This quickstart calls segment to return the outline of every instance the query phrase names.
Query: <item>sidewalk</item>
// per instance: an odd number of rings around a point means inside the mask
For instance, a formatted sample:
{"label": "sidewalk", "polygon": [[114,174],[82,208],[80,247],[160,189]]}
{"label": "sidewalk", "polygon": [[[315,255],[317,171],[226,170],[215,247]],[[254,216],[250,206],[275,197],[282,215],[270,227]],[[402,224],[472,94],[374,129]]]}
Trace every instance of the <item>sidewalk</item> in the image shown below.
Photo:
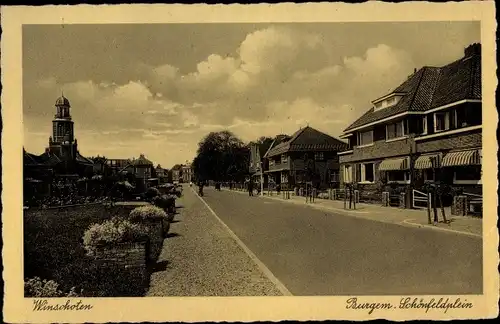
{"label": "sidewalk", "polygon": [[[341,200],[316,199],[311,203],[306,203],[305,197],[295,196],[290,193],[290,199],[284,199],[282,193],[280,194],[273,192],[271,196],[268,195],[266,190],[263,198],[277,200],[288,203],[292,203],[300,205],[306,205],[312,208],[336,212],[355,217],[359,217],[371,220],[407,226],[415,226],[439,230],[455,232],[466,235],[482,237],[482,219],[464,216],[452,216],[450,207],[445,208],[445,213],[450,224],[439,223],[436,225],[429,225],[427,211],[424,209],[420,210],[412,209],[402,209],[395,207],[385,207],[375,204],[357,203],[355,209],[344,209],[344,202]],[[235,192],[242,193],[249,195],[247,191],[232,190]],[[440,221],[442,221],[441,211],[438,208],[438,216]],[[229,191],[228,187],[223,189]],[[433,219],[433,212],[430,217]],[[348,208],[348,201],[346,204]]]}
{"label": "sidewalk", "polygon": [[184,188],[183,195],[177,202],[178,212],[171,226],[169,236],[164,242],[163,249],[157,263],[156,271],[151,276],[150,287],[147,296],[278,296],[283,295],[275,284],[264,273],[254,260],[240,247],[228,230],[224,227],[190,188]]}

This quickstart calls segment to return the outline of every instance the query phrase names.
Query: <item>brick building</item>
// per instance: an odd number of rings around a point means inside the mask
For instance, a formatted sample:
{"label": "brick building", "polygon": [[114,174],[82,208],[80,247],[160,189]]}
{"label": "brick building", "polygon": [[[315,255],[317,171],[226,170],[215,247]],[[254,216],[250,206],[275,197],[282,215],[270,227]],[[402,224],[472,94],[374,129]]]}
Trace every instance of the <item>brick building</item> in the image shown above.
{"label": "brick building", "polygon": [[278,137],[279,144],[273,144],[264,156],[268,161],[268,169],[266,172],[271,180],[277,184],[286,184],[291,188],[298,186],[302,186],[307,182],[312,182],[314,186],[322,188],[335,187],[339,184],[339,159],[336,152],[343,151],[347,148],[347,144],[331,136],[321,132],[308,126],[299,130],[290,137]]}
{"label": "brick building", "polygon": [[481,193],[482,115],[481,90],[481,44],[472,44],[465,49],[463,57],[442,67],[424,67],[414,73],[393,91],[373,101],[370,109],[346,129],[341,137],[348,140],[349,150],[340,153],[341,172],[342,182],[356,182],[361,190],[366,192],[379,190],[382,183],[393,183],[397,185],[409,185],[418,188],[426,182],[441,181],[455,187],[463,187],[465,191]]}

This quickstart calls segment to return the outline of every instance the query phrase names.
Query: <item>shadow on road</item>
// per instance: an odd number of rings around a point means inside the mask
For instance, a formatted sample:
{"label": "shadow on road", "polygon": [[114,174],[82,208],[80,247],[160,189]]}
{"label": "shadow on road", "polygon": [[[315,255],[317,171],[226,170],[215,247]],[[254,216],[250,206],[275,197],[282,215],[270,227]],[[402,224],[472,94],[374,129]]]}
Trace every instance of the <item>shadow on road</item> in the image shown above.
{"label": "shadow on road", "polygon": [[169,262],[165,260],[164,261],[160,261],[155,264],[151,265],[150,272],[151,273],[157,272],[164,271],[167,269]]}
{"label": "shadow on road", "polygon": [[168,233],[167,236],[167,238],[178,237],[182,236],[181,235],[177,233]]}

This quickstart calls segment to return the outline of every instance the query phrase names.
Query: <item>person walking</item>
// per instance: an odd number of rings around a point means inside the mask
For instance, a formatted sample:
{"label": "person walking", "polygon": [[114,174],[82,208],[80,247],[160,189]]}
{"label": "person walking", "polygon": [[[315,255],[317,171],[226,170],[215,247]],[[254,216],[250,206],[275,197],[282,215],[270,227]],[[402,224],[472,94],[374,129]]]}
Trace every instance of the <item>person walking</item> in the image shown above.
{"label": "person walking", "polygon": [[249,196],[253,196],[253,181],[250,180],[248,183],[248,186]]}
{"label": "person walking", "polygon": [[204,184],[203,181],[199,181],[198,185],[199,195],[202,196],[203,196],[203,188]]}

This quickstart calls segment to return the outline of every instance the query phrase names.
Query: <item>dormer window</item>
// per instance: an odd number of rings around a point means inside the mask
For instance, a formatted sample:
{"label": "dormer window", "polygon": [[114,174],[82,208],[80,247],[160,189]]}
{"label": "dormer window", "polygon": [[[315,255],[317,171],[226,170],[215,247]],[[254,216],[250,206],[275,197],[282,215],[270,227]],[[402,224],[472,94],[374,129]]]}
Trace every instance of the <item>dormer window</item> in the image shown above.
{"label": "dormer window", "polygon": [[375,111],[393,106],[397,104],[403,96],[405,94],[401,93],[392,93],[388,95],[380,98],[372,102],[374,105],[374,109]]}

